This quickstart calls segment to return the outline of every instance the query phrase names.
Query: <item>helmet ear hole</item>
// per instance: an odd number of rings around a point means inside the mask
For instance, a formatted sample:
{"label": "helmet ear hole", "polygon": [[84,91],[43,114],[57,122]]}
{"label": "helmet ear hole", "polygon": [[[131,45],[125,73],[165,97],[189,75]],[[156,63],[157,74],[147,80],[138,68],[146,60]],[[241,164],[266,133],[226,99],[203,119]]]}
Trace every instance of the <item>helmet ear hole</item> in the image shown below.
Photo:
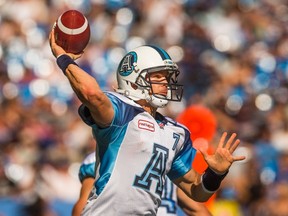
{"label": "helmet ear hole", "polygon": [[138,86],[136,84],[132,83],[130,83],[131,87],[136,90],[137,88],[138,90]]}

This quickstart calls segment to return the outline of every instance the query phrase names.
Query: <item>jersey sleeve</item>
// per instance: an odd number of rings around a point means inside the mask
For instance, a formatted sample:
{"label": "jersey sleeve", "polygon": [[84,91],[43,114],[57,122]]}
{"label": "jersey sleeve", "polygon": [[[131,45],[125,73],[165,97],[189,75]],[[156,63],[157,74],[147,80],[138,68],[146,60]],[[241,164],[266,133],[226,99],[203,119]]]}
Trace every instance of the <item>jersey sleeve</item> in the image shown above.
{"label": "jersey sleeve", "polygon": [[78,110],[78,113],[81,118],[83,122],[90,126],[94,125],[95,123],[88,108],[83,104],[81,104]]}
{"label": "jersey sleeve", "polygon": [[79,169],[78,177],[79,177],[80,182],[84,182],[82,181],[86,178],[95,178],[95,165],[96,159],[95,152],[90,154],[83,160],[83,161]]}
{"label": "jersey sleeve", "polygon": [[[129,99],[128,99],[123,96],[118,95],[118,96],[109,92],[105,92],[105,93],[111,102],[114,110],[114,117],[111,126],[121,126],[125,124],[131,120],[135,115],[135,113],[143,112],[143,108],[139,109],[139,107],[135,107],[136,104]],[[78,110],[78,113],[82,120],[84,122],[88,125],[92,127],[97,127],[97,126],[94,121],[88,108],[83,104],[81,104]]]}
{"label": "jersey sleeve", "polygon": [[110,92],[105,92],[107,96],[111,102],[114,110],[114,116],[112,121],[109,127],[105,128],[100,128],[94,121],[88,108],[83,104],[79,107],[78,112],[82,120],[93,129],[93,134],[98,144],[103,146],[103,144],[107,146],[115,141],[121,132],[121,128],[125,128],[125,127],[138,113],[143,112],[143,109],[135,106],[135,104],[131,104],[133,101],[124,97],[120,95],[116,95]]}
{"label": "jersey sleeve", "polygon": [[185,132],[185,141],[183,145],[183,147],[176,155],[174,159],[170,170],[167,174],[170,179],[173,180],[180,177],[184,175],[191,169],[192,165],[192,161],[194,160],[196,153],[196,149],[192,147],[192,142],[190,138],[190,134],[186,129]]}

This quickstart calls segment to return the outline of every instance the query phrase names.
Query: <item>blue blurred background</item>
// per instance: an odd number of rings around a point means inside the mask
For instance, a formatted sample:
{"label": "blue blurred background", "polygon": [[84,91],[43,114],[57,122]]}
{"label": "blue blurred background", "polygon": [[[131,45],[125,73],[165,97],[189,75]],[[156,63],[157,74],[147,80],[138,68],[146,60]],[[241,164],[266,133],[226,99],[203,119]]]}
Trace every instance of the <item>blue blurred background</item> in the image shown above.
{"label": "blue blurred background", "polygon": [[80,119],[77,114],[79,103],[63,74],[57,67],[48,42],[48,35],[57,17],[68,9],[76,9],[85,14],[89,21],[92,33],[90,42],[78,64],[89,73],[96,77],[103,89],[110,90],[115,85],[115,72],[118,63],[126,51],[143,44],[154,44],[163,47],[179,65],[181,72],[180,82],[185,85],[184,100],[180,103],[172,103],[161,111],[168,116],[175,117],[190,105],[199,104],[206,106],[213,112],[217,120],[216,140],[223,131],[237,132],[241,141],[241,146],[236,153],[247,155],[247,160],[234,164],[215,199],[209,207],[215,216],[260,215],[279,216],[288,215],[288,74],[288,0],[282,0],[138,0],[0,0],[0,175],[0,216],[70,216],[72,207],[79,194],[80,185],[77,175],[79,165],[84,157],[94,149],[95,145],[88,127]]}

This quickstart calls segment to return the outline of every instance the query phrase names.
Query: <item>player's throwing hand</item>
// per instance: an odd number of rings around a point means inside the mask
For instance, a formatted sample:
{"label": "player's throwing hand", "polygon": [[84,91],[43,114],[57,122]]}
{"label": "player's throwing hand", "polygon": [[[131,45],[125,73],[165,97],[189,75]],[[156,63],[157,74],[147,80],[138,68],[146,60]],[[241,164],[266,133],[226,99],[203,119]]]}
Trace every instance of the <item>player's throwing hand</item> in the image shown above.
{"label": "player's throwing hand", "polygon": [[50,33],[49,36],[49,41],[51,49],[51,50],[53,54],[56,58],[64,54],[68,55],[68,56],[74,60],[75,60],[81,57],[83,53],[83,52],[78,54],[68,53],[66,53],[66,52],[61,46],[57,45],[56,41],[55,40],[54,28],[53,28]]}

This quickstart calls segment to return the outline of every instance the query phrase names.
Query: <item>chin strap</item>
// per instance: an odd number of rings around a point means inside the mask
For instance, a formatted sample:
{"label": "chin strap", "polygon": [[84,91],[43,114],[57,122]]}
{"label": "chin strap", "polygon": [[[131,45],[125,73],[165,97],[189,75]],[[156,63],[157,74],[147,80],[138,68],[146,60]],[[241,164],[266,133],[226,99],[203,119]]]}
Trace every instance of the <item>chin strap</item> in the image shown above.
{"label": "chin strap", "polygon": [[116,92],[121,94],[135,101],[139,100],[144,99],[152,106],[156,108],[161,108],[165,107],[168,103],[168,100],[164,99],[162,99],[158,98],[153,95],[149,95],[148,91],[146,91],[143,94],[145,95],[144,98],[140,98],[139,96],[128,90],[119,89],[115,89]]}
{"label": "chin strap", "polygon": [[161,108],[165,107],[168,103],[168,100],[166,99],[162,99],[158,98],[153,95],[151,96],[150,94],[148,98],[146,98],[146,101],[151,105],[156,108]]}

